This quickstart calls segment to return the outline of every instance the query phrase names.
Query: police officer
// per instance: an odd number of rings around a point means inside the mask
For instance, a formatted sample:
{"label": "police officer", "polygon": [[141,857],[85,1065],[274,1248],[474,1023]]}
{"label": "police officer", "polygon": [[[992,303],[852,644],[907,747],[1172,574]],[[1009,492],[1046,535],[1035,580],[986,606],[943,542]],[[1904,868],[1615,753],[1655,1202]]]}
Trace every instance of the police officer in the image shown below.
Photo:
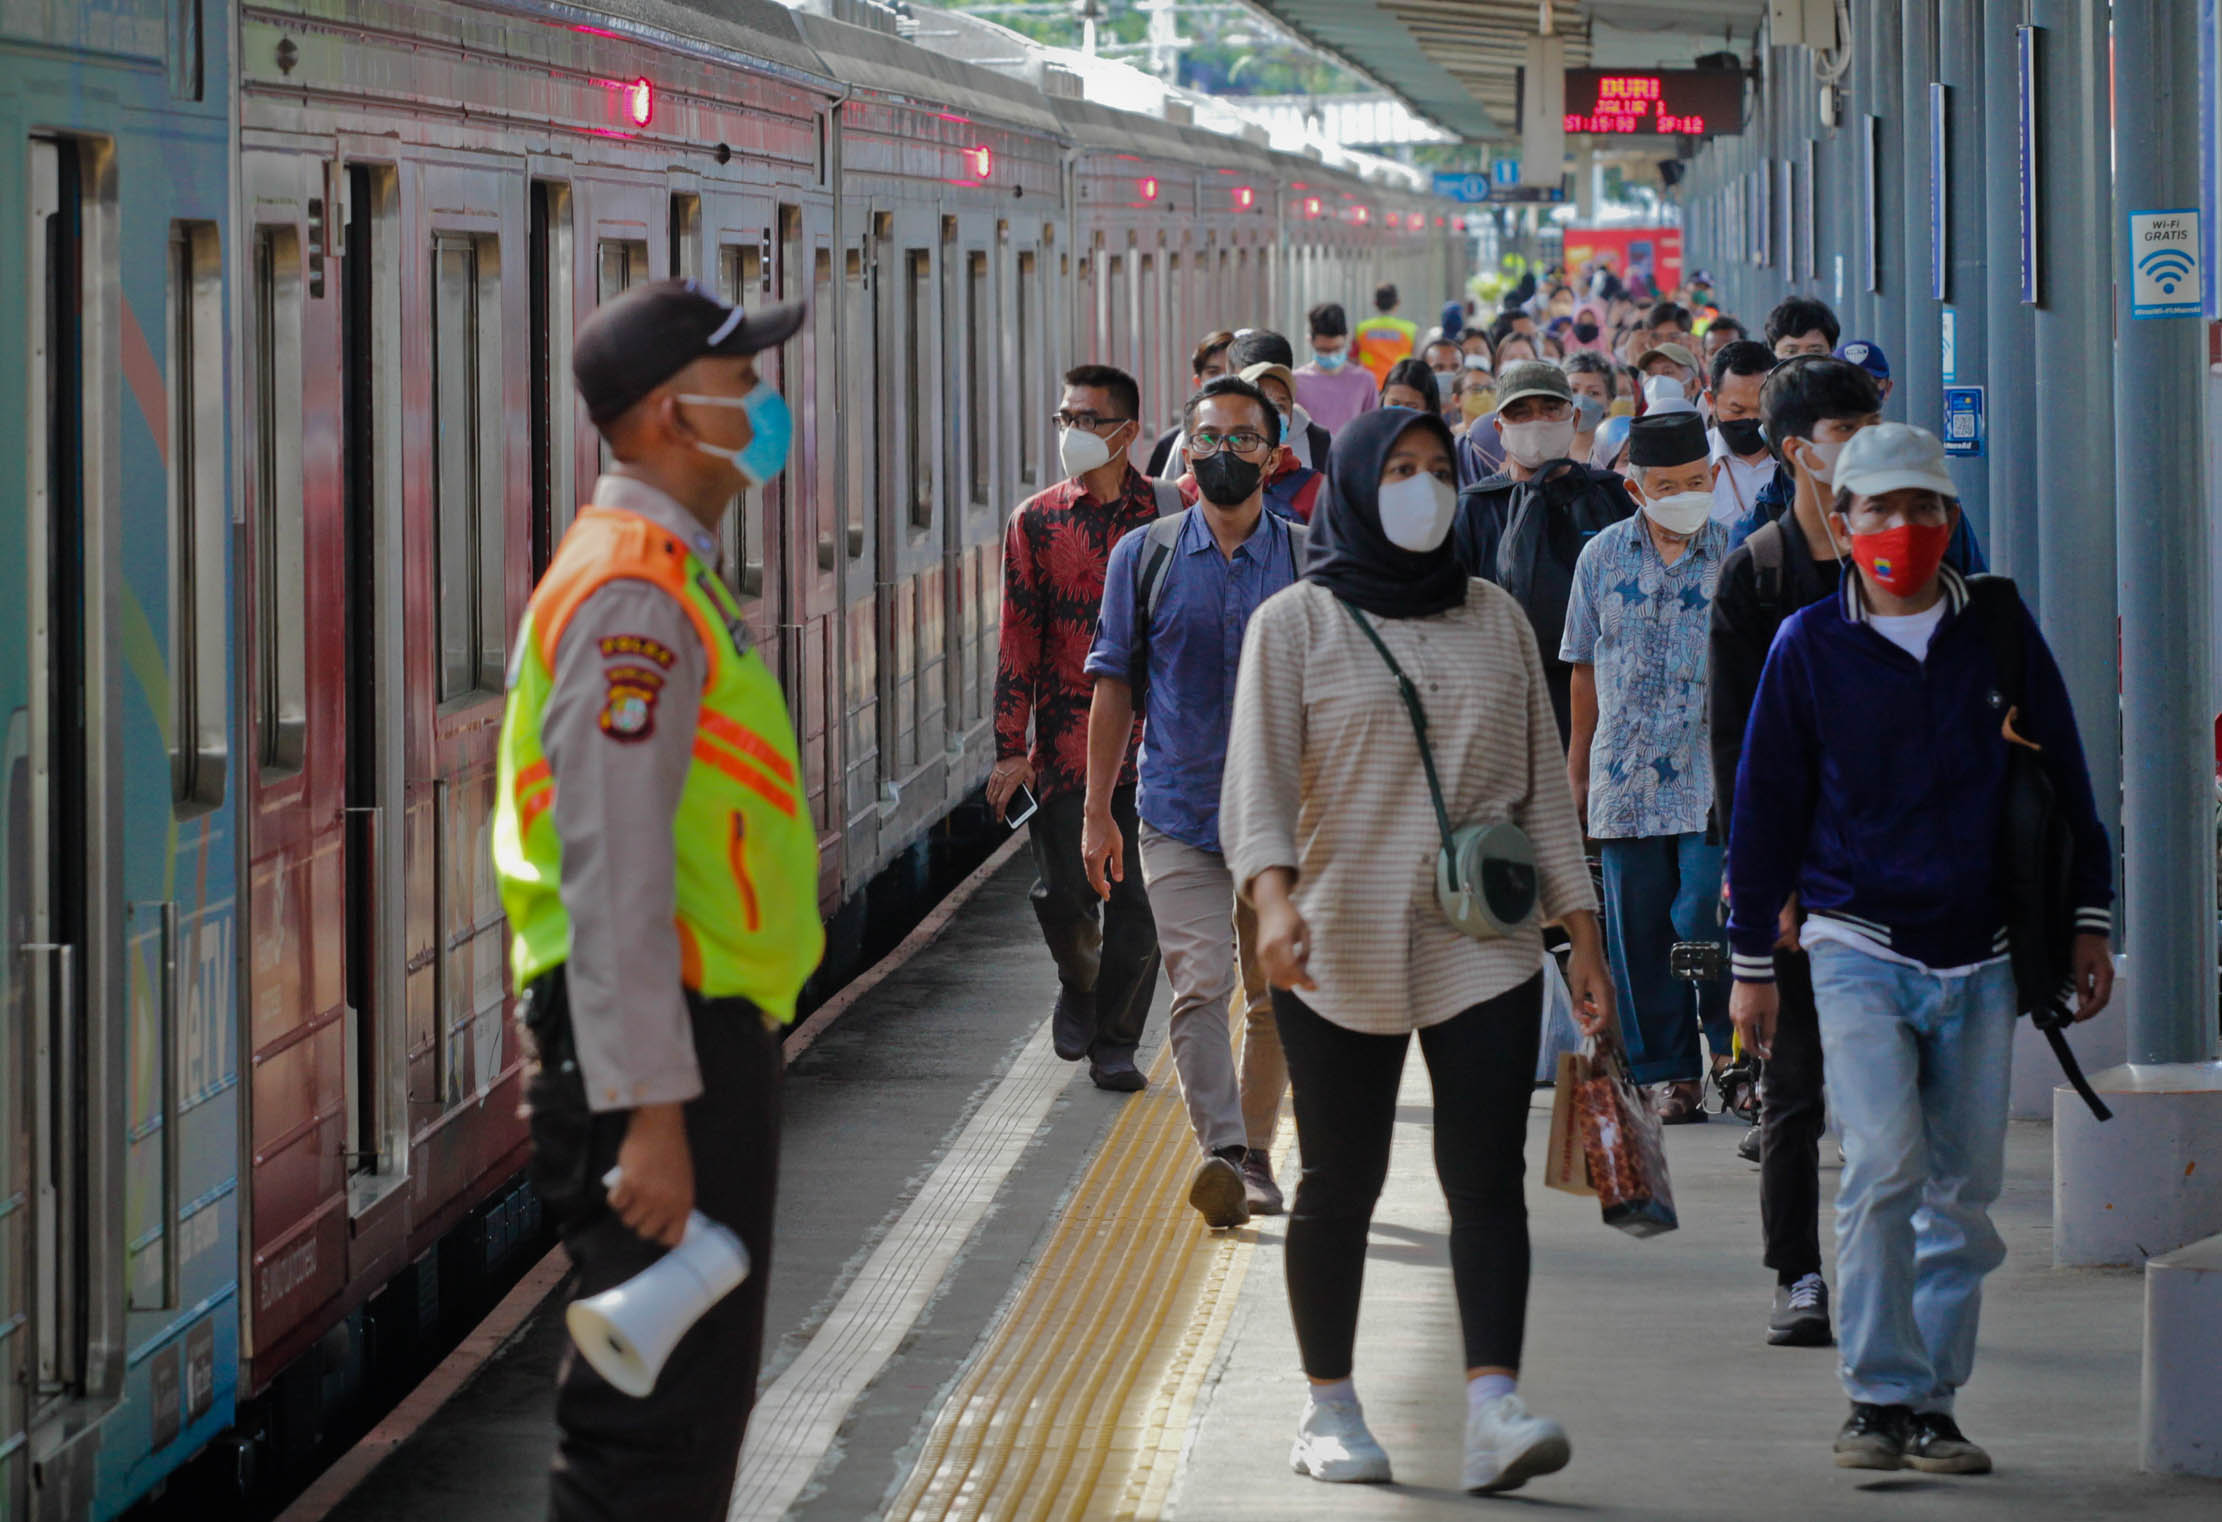
{"label": "police officer", "polygon": [[680,1240],[690,1209],[729,1226],[744,1240],[754,1271],[683,1336],[647,1398],[624,1396],[572,1352],[560,1371],[551,1518],[723,1522],[759,1368],[776,1180],[783,1027],[822,951],[815,845],[791,724],[777,682],[752,648],[738,607],[717,574],[716,524],[734,496],[775,476],[787,459],[792,422],[782,398],[758,376],[752,356],[794,334],[804,314],[796,303],[746,314],[683,282],[639,286],[599,310],[576,335],[573,371],[583,402],[614,456],[535,591],[518,634],[500,746],[494,852],[536,1064],[528,1083],[534,1182],[557,1219],[574,1266],[572,1296],[592,1296],[631,1277]]}

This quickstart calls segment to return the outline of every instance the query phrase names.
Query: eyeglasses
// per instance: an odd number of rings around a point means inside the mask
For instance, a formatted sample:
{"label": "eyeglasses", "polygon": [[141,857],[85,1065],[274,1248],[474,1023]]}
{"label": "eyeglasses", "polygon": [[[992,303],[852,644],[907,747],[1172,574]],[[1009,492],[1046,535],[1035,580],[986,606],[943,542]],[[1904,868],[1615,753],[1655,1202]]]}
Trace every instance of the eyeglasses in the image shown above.
{"label": "eyeglasses", "polygon": [[1264,435],[1251,430],[1239,430],[1224,434],[1208,431],[1190,433],[1188,440],[1188,453],[1192,459],[1210,457],[1224,448],[1230,448],[1239,455],[1253,455],[1266,447],[1268,442]]}
{"label": "eyeglasses", "polygon": [[1121,417],[1101,417],[1091,412],[1075,412],[1060,410],[1053,415],[1053,419],[1060,428],[1069,429],[1077,427],[1093,432],[1108,426],[1123,424],[1133,419]]}

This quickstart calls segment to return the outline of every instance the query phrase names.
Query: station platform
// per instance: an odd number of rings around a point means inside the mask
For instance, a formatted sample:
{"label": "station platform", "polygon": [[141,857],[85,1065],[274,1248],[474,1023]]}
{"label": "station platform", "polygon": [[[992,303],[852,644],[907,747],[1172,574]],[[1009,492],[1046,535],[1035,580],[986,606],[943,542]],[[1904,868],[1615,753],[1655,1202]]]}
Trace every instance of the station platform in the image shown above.
{"label": "station platform", "polygon": [[[1045,1022],[1055,983],[1025,896],[1032,872],[1023,854],[993,870],[939,936],[851,1006],[792,1062],[770,1314],[774,1334],[731,1515],[735,1522],[854,1522],[866,1518],[1253,1519],[1438,1517],[1503,1503],[1628,1518],[2214,1518],[2222,1485],[2137,1471],[2142,1284],[2136,1274],[2050,1268],[2050,1128],[2017,1122],[1999,1219],[2011,1256],[1989,1285],[1977,1377],[1961,1398],[1962,1425],[1996,1455],[1998,1474],[1973,1479],[1835,1470],[1828,1445],[1844,1409],[1830,1352],[1763,1345],[1771,1276],[1760,1266],[1756,1171],[1732,1153],[1741,1126],[1717,1122],[1668,1132],[1682,1230],[1643,1242],[1604,1228],[1593,1204],[1540,1186],[1548,1093],[1531,1109],[1530,1188],[1535,1268],[1523,1388],[1532,1406],[1567,1423],[1575,1449],[1571,1467],[1493,1504],[1456,1488],[1464,1407],[1444,1208],[1430,1157],[1431,1095],[1416,1053],[1408,1065],[1390,1181],[1374,1223],[1356,1377],[1371,1423],[1397,1466],[1393,1487],[1328,1487],[1290,1474],[1285,1458],[1303,1392],[1279,1261],[1285,1216],[1212,1235],[1184,1202],[1194,1152],[1164,1042],[1163,989],[1142,1056],[1152,1087],[1136,1097],[1105,1095],[1050,1052]],[[565,1340],[553,1299],[518,1324],[459,1390],[344,1496],[297,1503],[287,1522],[519,1522],[544,1516],[554,1370]],[[1284,1118],[1277,1163],[1293,1185],[1293,1129]]]}

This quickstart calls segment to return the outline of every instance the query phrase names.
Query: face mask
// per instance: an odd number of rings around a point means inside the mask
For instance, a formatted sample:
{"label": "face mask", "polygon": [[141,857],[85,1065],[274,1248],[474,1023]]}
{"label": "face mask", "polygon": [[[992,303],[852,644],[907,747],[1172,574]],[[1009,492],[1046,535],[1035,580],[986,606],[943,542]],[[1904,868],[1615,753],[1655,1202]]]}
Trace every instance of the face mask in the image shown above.
{"label": "face mask", "polygon": [[687,394],[675,398],[683,403],[743,409],[753,431],[750,443],[741,449],[726,449],[697,438],[693,447],[704,453],[730,462],[751,488],[762,486],[782,470],[788,458],[792,437],[792,414],[782,396],[768,381],[760,380],[750,392],[741,398]]}
{"label": "face mask", "polygon": [[1603,399],[1580,393],[1575,396],[1576,416],[1576,433],[1592,432],[1599,426],[1606,415],[1607,404]]}
{"label": "face mask", "polygon": [[1450,400],[1453,385],[1458,377],[1458,371],[1434,371],[1435,385],[1439,402],[1446,402]]}
{"label": "face mask", "polygon": [[1463,357],[1462,362],[1464,367],[1469,370],[1489,371],[1491,367],[1491,361],[1488,355],[1478,351],[1466,353]]}
{"label": "face mask", "polygon": [[1577,338],[1582,343],[1586,344],[1595,342],[1599,335],[1599,326],[1593,322],[1581,321],[1575,324],[1574,331]]}
{"label": "face mask", "polygon": [[1455,488],[1431,474],[1422,474],[1379,487],[1378,500],[1383,532],[1394,546],[1417,553],[1428,553],[1440,547],[1449,534],[1456,507]]}
{"label": "face mask", "polygon": [[1668,533],[1685,538],[1697,532],[1710,518],[1713,501],[1711,492],[1682,492],[1668,495],[1655,500],[1647,498],[1642,502],[1642,510],[1651,520]]}
{"label": "face mask", "polygon": [[1060,463],[1068,478],[1083,476],[1109,463],[1112,457],[1112,449],[1108,442],[1090,429],[1074,427],[1063,430],[1059,442]]}
{"label": "face mask", "polygon": [[1495,409],[1497,392],[1492,388],[1468,389],[1461,399],[1461,410],[1464,420],[1471,422],[1486,416]]}
{"label": "face mask", "polygon": [[1812,440],[1804,440],[1806,447],[1819,458],[1820,466],[1817,471],[1809,465],[1807,471],[1819,485],[1830,486],[1834,465],[1847,440],[1823,442]]}
{"label": "face mask", "polygon": [[1730,452],[1739,457],[1752,456],[1764,448],[1761,423],[1756,419],[1745,418],[1719,421],[1717,426]]}
{"label": "face mask", "polygon": [[1893,596],[1910,597],[1924,588],[1937,574],[1953,533],[1950,521],[1937,525],[1903,524],[1877,533],[1851,534],[1852,559]]}
{"label": "face mask", "polygon": [[1242,458],[1223,446],[1218,452],[1194,462],[1193,470],[1199,489],[1206,500],[1220,507],[1235,507],[1249,500],[1258,490],[1262,475],[1262,465]]}
{"label": "face mask", "polygon": [[1508,457],[1526,469],[1535,469],[1547,461],[1565,457],[1571,448],[1575,430],[1574,419],[1569,418],[1502,424],[1502,437]]}
{"label": "face mask", "polygon": [[1331,373],[1340,370],[1346,362],[1347,354],[1345,350],[1336,349],[1325,351],[1314,351],[1314,363],[1323,371]]}

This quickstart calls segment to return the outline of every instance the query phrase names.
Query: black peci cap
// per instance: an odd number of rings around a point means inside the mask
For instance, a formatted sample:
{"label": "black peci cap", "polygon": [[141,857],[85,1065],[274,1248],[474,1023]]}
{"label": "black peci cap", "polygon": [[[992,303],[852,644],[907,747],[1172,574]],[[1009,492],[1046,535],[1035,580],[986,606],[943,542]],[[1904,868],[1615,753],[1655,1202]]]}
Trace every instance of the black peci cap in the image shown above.
{"label": "black peci cap", "polygon": [[1705,459],[1710,455],[1709,442],[1705,427],[1694,410],[1677,410],[1660,413],[1650,413],[1635,419],[1629,431],[1630,463],[1638,467],[1675,466]]}
{"label": "black peci cap", "polygon": [[580,328],[574,342],[572,373],[591,419],[599,426],[615,419],[689,363],[704,355],[746,356],[785,341],[799,329],[806,312],[802,302],[775,304],[750,313],[721,301],[695,282],[669,279],[634,287],[597,310]]}

